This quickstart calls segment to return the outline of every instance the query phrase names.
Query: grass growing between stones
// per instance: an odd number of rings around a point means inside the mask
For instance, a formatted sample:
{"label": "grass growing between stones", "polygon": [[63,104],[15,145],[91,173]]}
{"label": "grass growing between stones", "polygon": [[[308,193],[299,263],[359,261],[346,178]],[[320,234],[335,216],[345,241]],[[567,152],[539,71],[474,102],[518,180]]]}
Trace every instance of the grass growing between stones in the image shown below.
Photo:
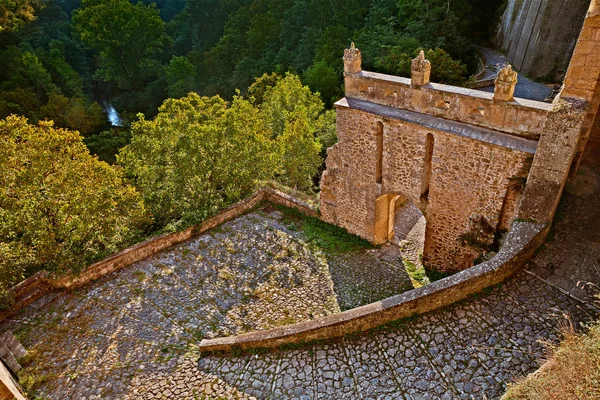
{"label": "grass growing between stones", "polygon": [[272,206],[283,214],[283,222],[290,228],[294,230],[301,230],[304,234],[306,241],[330,253],[341,253],[374,248],[369,242],[355,235],[349,233],[344,229],[327,223],[322,221],[317,218],[307,216],[296,210],[279,205]]}
{"label": "grass growing between stones", "polygon": [[419,287],[424,286],[430,283],[429,279],[424,268],[418,266],[410,260],[405,259],[403,262],[406,270],[415,288]]}
{"label": "grass growing between stones", "polygon": [[502,400],[568,399],[589,400],[600,398],[600,321],[596,321],[586,334],[576,334],[571,330],[566,330],[564,339],[558,346],[548,345],[550,356],[545,365],[537,371],[518,383],[510,386]]}

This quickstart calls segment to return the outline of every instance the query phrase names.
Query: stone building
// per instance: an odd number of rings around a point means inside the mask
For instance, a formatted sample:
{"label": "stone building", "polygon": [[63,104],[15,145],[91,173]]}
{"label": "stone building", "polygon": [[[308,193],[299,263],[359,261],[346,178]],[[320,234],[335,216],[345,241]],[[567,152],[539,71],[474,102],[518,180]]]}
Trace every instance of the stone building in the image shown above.
{"label": "stone building", "polygon": [[338,143],[329,150],[321,185],[321,211],[325,219],[378,245],[394,239],[394,214],[407,203],[418,207],[426,219],[423,261],[426,266],[444,271],[456,271],[468,268],[483,251],[492,249],[516,218],[530,219],[547,223],[551,222],[569,172],[575,171],[596,116],[599,102],[600,46],[600,0],[593,0],[567,74],[562,92],[552,104],[513,98],[517,75],[508,65],[498,76],[494,94],[429,82],[431,64],[421,55],[412,62],[412,79],[362,71],[360,51],[353,46],[344,53],[346,97],[336,103]]}

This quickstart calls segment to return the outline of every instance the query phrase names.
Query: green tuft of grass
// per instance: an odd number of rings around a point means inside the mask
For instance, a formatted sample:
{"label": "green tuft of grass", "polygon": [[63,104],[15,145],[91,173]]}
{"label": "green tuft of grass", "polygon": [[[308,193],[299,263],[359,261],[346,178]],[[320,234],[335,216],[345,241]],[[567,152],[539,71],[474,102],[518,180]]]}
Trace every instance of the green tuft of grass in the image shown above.
{"label": "green tuft of grass", "polygon": [[341,253],[373,248],[375,247],[367,241],[355,235],[351,234],[344,229],[325,222],[317,218],[304,215],[300,211],[279,205],[274,205],[274,208],[283,213],[285,226],[293,226],[295,230],[301,230],[309,243],[316,246],[325,251],[332,253]]}
{"label": "green tuft of grass", "polygon": [[449,276],[453,275],[453,273],[445,271],[440,271],[432,269],[429,269],[425,268],[425,272],[430,282],[434,282],[440,280]]}
{"label": "green tuft of grass", "polygon": [[409,260],[403,260],[404,265],[407,272],[412,282],[414,287],[418,287],[426,285],[430,283],[429,279],[424,268],[419,267]]}

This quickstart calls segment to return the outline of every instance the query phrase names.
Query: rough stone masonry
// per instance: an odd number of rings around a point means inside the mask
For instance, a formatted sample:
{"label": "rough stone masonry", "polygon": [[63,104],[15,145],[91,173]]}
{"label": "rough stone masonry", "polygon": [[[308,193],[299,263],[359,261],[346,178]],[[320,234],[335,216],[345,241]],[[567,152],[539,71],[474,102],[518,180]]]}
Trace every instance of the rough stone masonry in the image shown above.
{"label": "rough stone masonry", "polygon": [[588,138],[592,134],[600,99],[598,49],[600,45],[600,1],[592,0],[561,94],[552,105],[513,97],[517,76],[509,64],[499,73],[494,94],[428,82],[431,64],[421,54],[412,62],[412,79],[362,71],[360,51],[352,45],[344,54],[346,97],[336,103],[338,143],[328,150],[327,167],[321,182],[321,211],[324,219],[377,244],[394,241],[394,215],[399,206],[408,202],[419,208],[426,219],[423,263],[427,267],[443,271],[458,271],[470,267],[479,256],[492,250],[517,217],[550,224],[569,174],[573,176]]}
{"label": "rough stone masonry", "polygon": [[[483,97],[471,99],[463,89],[429,83],[429,62],[420,55],[413,63],[413,80],[360,71],[360,52],[353,47],[346,51],[346,98],[336,103],[338,142],[328,153],[327,168],[322,181],[321,209],[325,219],[376,243],[384,243],[394,239],[393,224],[396,205],[409,202],[417,206],[427,219],[423,259],[425,264],[441,270],[460,270],[470,266],[483,249],[492,246],[496,232],[506,230],[516,215],[518,202],[523,188],[514,182],[524,182],[537,144],[535,138],[526,137],[526,133],[534,132],[536,127],[544,123],[545,109],[516,105],[521,116],[527,115],[529,126],[514,128],[523,131],[521,135],[511,135],[500,131],[506,123],[506,113],[510,112],[511,88],[504,88],[499,100]],[[468,102],[466,112],[460,109]],[[436,111],[428,113],[431,104]],[[466,124],[474,119],[477,124]]]}

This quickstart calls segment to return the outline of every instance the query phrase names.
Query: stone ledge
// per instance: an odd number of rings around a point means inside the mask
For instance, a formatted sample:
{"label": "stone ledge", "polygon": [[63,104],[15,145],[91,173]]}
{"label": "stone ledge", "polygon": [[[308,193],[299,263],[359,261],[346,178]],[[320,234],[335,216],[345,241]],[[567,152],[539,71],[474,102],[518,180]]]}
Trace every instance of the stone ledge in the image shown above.
{"label": "stone ledge", "polygon": [[[450,94],[454,94],[482,99],[483,100],[493,101],[493,93],[481,91],[455,86],[431,82],[427,85],[422,87]],[[367,71],[361,71],[357,76],[381,81],[405,85],[410,88],[411,83],[411,79],[402,77]],[[512,102],[506,103],[511,105],[530,108],[535,110],[548,112],[552,110],[553,104],[538,101],[520,98],[515,98]]]}
{"label": "stone ledge", "polygon": [[501,282],[522,268],[542,243],[548,231],[546,225],[529,222],[516,222],[507,237],[504,245],[501,250],[493,259],[428,285],[373,303],[337,314],[263,331],[252,332],[235,336],[202,340],[199,346],[201,352],[244,350],[259,348],[270,348],[344,336],[348,334],[365,331],[396,320],[428,312],[449,305]]}
{"label": "stone ledge", "polygon": [[392,119],[398,120],[422,126],[452,134],[515,150],[526,152],[530,154],[536,154],[538,141],[522,138],[480,127],[470,125],[465,123],[449,120],[439,117],[396,108],[354,98],[344,98],[335,103],[335,107],[344,107],[358,110]]}
{"label": "stone ledge", "polygon": [[16,299],[16,303],[10,309],[0,311],[0,322],[44,295],[55,290],[72,289],[86,285],[106,275],[124,268],[168,248],[205,232],[239,216],[248,211],[264,200],[296,209],[309,216],[319,217],[318,212],[308,204],[273,188],[266,187],[258,190],[251,196],[225,209],[215,216],[206,220],[197,226],[191,227],[181,232],[170,233],[150,238],[133,246],[116,253],[92,264],[77,275],[55,278],[49,277],[49,272],[41,271],[21,282],[10,289],[12,294]]}
{"label": "stone ledge", "polygon": [[345,74],[345,82],[346,96],[400,109],[408,110],[491,129],[530,139],[538,139],[543,132],[547,114],[553,110],[553,104],[518,98],[514,98],[511,102],[494,100],[492,93],[485,92],[466,88],[434,83],[429,83],[418,88],[411,87],[411,79],[366,71],[362,71],[354,74]]}

